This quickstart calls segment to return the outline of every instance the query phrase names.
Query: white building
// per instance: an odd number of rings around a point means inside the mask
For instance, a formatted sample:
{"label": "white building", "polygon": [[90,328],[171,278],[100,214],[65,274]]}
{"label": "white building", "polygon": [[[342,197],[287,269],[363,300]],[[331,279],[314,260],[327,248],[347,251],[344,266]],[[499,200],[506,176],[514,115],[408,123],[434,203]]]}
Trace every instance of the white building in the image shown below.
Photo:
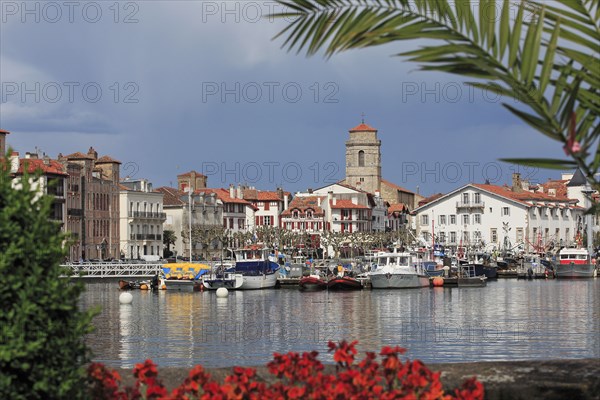
{"label": "white building", "polygon": [[257,227],[264,226],[277,227],[281,226],[281,213],[288,208],[290,197],[290,193],[279,189],[275,191],[264,191],[253,188],[243,187],[238,186],[237,191],[239,197],[251,203],[255,207],[254,216],[254,220],[249,227],[249,231],[253,231]]}
{"label": "white building", "polygon": [[167,218],[163,208],[163,193],[152,191],[152,184],[145,179],[139,179],[133,180],[127,179],[121,182],[119,202],[120,208],[120,248],[122,258],[131,259],[139,259],[163,257],[163,224]]}
{"label": "white building", "polygon": [[574,241],[584,209],[577,205],[577,200],[524,190],[517,179],[518,185],[511,188],[486,184],[469,184],[429,202],[414,210],[415,217],[414,224],[418,237],[422,237],[427,243],[432,243],[432,233],[437,242],[452,248],[471,246],[490,251],[507,247],[516,248],[526,251],[535,251],[557,249]]}
{"label": "white building", "polygon": [[[314,190],[310,190],[305,193],[297,193],[292,203],[298,198],[307,197],[314,197],[318,203],[317,206],[322,210],[325,224],[323,229],[327,231],[352,233],[361,232],[384,231],[386,227],[387,215],[387,204],[378,192],[372,194],[340,182]],[[286,228],[295,221],[289,221],[289,215],[286,221]],[[291,203],[287,210],[293,211]]]}

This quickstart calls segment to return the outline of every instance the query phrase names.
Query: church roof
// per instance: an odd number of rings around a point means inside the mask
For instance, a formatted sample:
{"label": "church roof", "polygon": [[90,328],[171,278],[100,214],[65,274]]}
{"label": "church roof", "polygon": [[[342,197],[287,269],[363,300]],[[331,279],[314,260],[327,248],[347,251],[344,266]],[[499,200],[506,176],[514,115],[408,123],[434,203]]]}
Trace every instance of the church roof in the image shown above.
{"label": "church roof", "polygon": [[366,131],[371,132],[377,132],[377,129],[374,128],[364,123],[362,123],[357,126],[349,130],[349,132],[362,132]]}
{"label": "church roof", "polygon": [[579,168],[575,171],[575,172],[569,183],[568,182],[567,187],[574,187],[585,186],[587,182],[587,181],[585,177]]}

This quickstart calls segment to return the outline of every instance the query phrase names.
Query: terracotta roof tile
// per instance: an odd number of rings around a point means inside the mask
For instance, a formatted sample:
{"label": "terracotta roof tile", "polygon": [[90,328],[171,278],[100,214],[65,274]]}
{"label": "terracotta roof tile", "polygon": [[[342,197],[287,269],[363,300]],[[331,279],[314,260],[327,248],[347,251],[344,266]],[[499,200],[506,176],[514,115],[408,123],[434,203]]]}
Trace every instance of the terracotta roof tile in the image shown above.
{"label": "terracotta roof tile", "polygon": [[65,176],[69,175],[64,171],[62,164],[55,160],[49,160],[49,164],[45,164],[43,159],[19,159],[20,164],[17,174],[23,174],[27,167],[27,173],[32,174],[38,171],[44,174],[59,175]]}
{"label": "terracotta roof tile", "polygon": [[378,131],[374,128],[366,124],[362,123],[357,126],[349,130],[349,132],[358,132],[365,131],[372,132],[376,132]]}
{"label": "terracotta roof tile", "polygon": [[258,200],[261,201],[283,201],[283,199],[279,197],[279,193],[275,192],[263,191],[259,191],[258,194]]}
{"label": "terracotta roof tile", "polygon": [[394,203],[396,204],[391,204],[388,208],[388,213],[401,212],[407,212],[409,211],[409,207],[406,204],[402,203]]}
{"label": "terracotta roof tile", "polygon": [[94,157],[88,154],[84,154],[80,152],[77,152],[64,156],[68,159],[94,159]]}
{"label": "terracotta roof tile", "polygon": [[330,205],[332,209],[370,209],[368,206],[360,205],[354,203],[350,200],[340,199],[336,199],[335,205],[331,200]]}
{"label": "terracotta roof tile", "polygon": [[282,217],[291,216],[294,210],[299,210],[301,214],[303,214],[310,209],[314,211],[314,216],[323,216],[324,212],[322,208],[318,205],[320,198],[321,202],[326,201],[325,197],[317,196],[307,196],[305,197],[295,197],[290,203],[287,209],[282,212],[281,215]]}
{"label": "terracotta roof tile", "polygon": [[444,194],[442,193],[438,193],[436,194],[435,194],[419,201],[418,204],[419,207],[424,205],[430,202],[438,199],[444,196]]}
{"label": "terracotta roof tile", "polygon": [[6,134],[10,134],[10,132],[6,130],[0,129],[0,133]]}
{"label": "terracotta roof tile", "polygon": [[233,198],[230,195],[229,190],[221,188],[203,188],[201,189],[197,189],[194,193],[215,193],[220,200],[224,203],[233,203],[240,204],[251,205],[251,203],[245,199]]}
{"label": "terracotta roof tile", "polygon": [[109,156],[105,155],[97,159],[96,162],[97,164],[104,163],[116,163],[121,164],[121,162],[112,158]]}
{"label": "terracotta roof tile", "polygon": [[186,204],[180,198],[184,193],[175,188],[165,187],[160,187],[155,190],[156,192],[163,193],[163,206],[180,206]]}
{"label": "terracotta roof tile", "polygon": [[414,194],[414,192],[408,190],[389,181],[382,178],[381,181],[381,183],[394,189],[407,193]]}

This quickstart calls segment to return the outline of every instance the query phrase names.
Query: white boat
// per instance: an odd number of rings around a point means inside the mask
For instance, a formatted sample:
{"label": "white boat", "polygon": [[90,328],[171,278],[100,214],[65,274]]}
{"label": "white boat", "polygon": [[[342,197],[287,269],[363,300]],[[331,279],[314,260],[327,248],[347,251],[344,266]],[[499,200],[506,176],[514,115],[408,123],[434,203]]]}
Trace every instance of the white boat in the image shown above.
{"label": "white boat", "polygon": [[423,269],[421,265],[416,265],[413,261],[413,255],[405,252],[399,253],[389,253],[379,252],[374,257],[375,268],[369,273],[372,289],[393,288],[417,288],[429,286],[429,278]]}
{"label": "white boat", "polygon": [[271,256],[269,249],[263,247],[258,245],[254,245],[235,250],[234,252],[236,259],[235,267],[231,268],[227,272],[243,275],[243,282],[239,289],[246,290],[272,288],[276,286],[280,267],[277,263],[275,254]]}
{"label": "white boat", "polygon": [[238,273],[226,272],[235,266],[233,263],[223,263],[214,268],[212,273],[207,275],[202,275],[202,282],[206,290],[216,290],[222,287],[231,290],[239,289],[243,283],[243,275]]}
{"label": "white boat", "polygon": [[590,278],[594,277],[596,266],[591,262],[588,251],[583,248],[563,248],[559,253],[559,262],[556,266],[555,274],[556,278]]}

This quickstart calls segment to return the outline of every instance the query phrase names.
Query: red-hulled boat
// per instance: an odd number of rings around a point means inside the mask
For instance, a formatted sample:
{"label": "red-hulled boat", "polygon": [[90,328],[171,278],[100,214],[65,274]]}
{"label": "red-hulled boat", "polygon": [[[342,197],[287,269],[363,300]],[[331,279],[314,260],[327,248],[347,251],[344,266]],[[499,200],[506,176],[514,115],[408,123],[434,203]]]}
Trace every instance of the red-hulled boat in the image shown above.
{"label": "red-hulled boat", "polygon": [[349,277],[346,276],[342,277],[335,277],[330,280],[327,284],[328,290],[361,290],[363,287],[361,282],[356,279]]}
{"label": "red-hulled boat", "polygon": [[307,277],[304,277],[300,280],[299,285],[300,290],[309,292],[310,291],[319,291],[327,289],[327,285],[328,285],[326,281],[317,276],[312,275]]}

